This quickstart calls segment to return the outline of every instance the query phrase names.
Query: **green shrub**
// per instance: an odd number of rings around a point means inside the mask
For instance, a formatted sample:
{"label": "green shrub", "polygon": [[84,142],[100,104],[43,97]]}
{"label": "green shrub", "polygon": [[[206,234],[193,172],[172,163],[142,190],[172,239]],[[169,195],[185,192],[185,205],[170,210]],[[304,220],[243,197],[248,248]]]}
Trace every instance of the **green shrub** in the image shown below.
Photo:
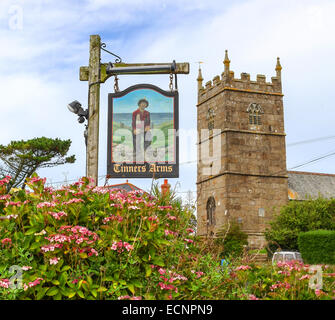
{"label": "green shrub", "polygon": [[[227,264],[220,266],[220,258],[209,249],[208,243],[194,236],[194,231],[190,225],[192,211],[183,209],[179,201],[175,201],[170,193],[163,196],[155,192],[156,197],[134,191],[129,193],[101,188],[92,188],[86,177],[71,185],[55,190],[44,186],[45,180],[37,177],[28,179],[27,184],[30,190],[13,190],[8,194],[6,190],[10,177],[0,179],[0,300],[43,299],[131,299],[185,299],[190,300],[267,299],[325,299],[330,300],[335,298],[335,266],[323,266],[323,289],[314,291],[308,288],[308,267],[297,262],[257,265],[247,259],[230,259]],[[246,243],[246,236],[234,223],[222,238],[234,247],[233,243]],[[10,266],[22,267],[22,288],[11,288],[10,279],[16,278],[18,271]]]}
{"label": "green shrub", "polygon": [[323,230],[317,230],[308,232],[300,233],[298,239],[299,250],[305,262],[311,264],[335,264],[335,231]]}
{"label": "green shrub", "polygon": [[215,245],[222,246],[222,250],[220,256],[221,258],[234,257],[240,257],[243,253],[243,246],[248,244],[248,235],[241,230],[239,225],[236,221],[231,223],[223,226],[217,234],[217,237],[215,241]]}
{"label": "green shrub", "polygon": [[270,245],[271,250],[274,251],[279,247],[283,250],[298,250],[298,242],[297,242],[299,233],[304,232],[321,229],[328,230],[335,230],[335,199],[330,200],[322,198],[315,199],[317,200],[295,201],[290,201],[287,205],[282,207],[279,214],[278,213],[270,223],[271,228],[266,231],[265,236]]}

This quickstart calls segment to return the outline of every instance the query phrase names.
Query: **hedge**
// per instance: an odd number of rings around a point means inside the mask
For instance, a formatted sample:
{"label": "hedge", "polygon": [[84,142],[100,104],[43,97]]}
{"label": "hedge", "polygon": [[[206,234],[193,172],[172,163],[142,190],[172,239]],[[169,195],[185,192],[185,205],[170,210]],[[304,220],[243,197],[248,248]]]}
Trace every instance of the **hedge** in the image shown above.
{"label": "hedge", "polygon": [[299,250],[305,263],[314,264],[335,264],[335,231],[327,230],[316,230],[314,231],[304,232],[299,234],[298,238],[298,242]]}

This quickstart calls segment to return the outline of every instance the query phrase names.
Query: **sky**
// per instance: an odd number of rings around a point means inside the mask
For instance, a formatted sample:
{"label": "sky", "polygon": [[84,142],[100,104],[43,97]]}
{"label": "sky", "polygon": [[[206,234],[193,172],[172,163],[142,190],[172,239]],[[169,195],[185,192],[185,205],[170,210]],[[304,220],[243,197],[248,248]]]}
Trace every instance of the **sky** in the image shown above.
{"label": "sky", "polygon": [[[37,173],[47,178],[47,182],[57,186],[85,175],[85,147],[83,133],[84,127],[66,107],[69,102],[77,100],[87,107],[88,83],[79,81],[79,67],[88,65],[89,53],[89,35],[99,34],[107,49],[117,54],[127,63],[152,62],[190,62],[190,74],[178,76],[180,123],[180,178],[168,180],[173,189],[183,196],[189,190],[196,191],[196,151],[195,142],[198,62],[203,61],[201,65],[204,83],[222,73],[225,48],[229,51],[230,66],[237,78],[241,72],[249,72],[253,81],[258,73],[266,75],[268,82],[275,73],[276,58],[281,57],[287,156],[287,167],[303,171],[335,173],[334,156],[326,157],[301,167],[296,166],[335,152],[334,105],[335,92],[334,88],[335,26],[335,2],[331,0],[243,0],[228,1],[222,0],[159,0],[0,0],[0,76],[1,109],[0,144],[7,144],[13,140],[29,139],[40,136],[73,140],[69,155],[76,154],[77,163],[41,170]],[[101,88],[99,158],[99,186],[105,183],[107,142],[107,97],[113,90],[113,82],[111,78]],[[169,85],[169,75],[143,76],[121,76],[119,82],[120,91],[139,83],[152,83],[168,91]],[[151,179],[128,179],[132,183],[146,190],[151,187]],[[102,62],[113,61],[113,57],[103,51]],[[124,182],[119,180],[109,180],[109,184]]]}
{"label": "sky", "polygon": [[173,98],[165,96],[154,90],[142,88],[137,90],[132,91],[125,95],[121,97],[114,98],[113,107],[113,112],[118,113],[132,113],[138,109],[138,102],[142,99],[146,99],[149,104],[145,110],[151,113],[173,113]]}

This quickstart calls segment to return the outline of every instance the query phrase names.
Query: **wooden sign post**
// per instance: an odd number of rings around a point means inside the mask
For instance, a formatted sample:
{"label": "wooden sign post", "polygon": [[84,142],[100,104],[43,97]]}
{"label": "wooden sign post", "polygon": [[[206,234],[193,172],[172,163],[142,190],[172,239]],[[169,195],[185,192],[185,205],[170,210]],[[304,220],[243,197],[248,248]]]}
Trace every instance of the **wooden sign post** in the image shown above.
{"label": "wooden sign post", "polygon": [[[98,164],[99,142],[99,115],[100,93],[100,84],[105,82],[109,78],[116,74],[107,74],[108,63],[101,63],[101,39],[99,35],[90,35],[90,49],[89,66],[80,67],[80,81],[88,81],[88,108],[89,112],[88,123],[88,134],[86,152],[86,176],[94,180],[93,186],[98,184]],[[136,72],[132,71],[128,72],[122,72],[122,74],[171,74],[189,74],[189,63],[176,63],[176,67],[173,72],[167,71],[146,71]],[[161,65],[166,65],[166,63],[140,63],[134,64],[118,63],[114,63],[113,66],[120,68]]]}

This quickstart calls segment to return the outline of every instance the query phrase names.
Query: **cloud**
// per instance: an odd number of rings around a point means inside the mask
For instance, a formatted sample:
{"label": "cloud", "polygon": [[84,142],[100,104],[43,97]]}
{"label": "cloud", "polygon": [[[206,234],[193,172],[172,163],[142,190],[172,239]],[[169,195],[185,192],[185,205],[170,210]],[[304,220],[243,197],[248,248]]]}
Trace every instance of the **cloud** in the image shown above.
{"label": "cloud", "polygon": [[[23,1],[1,0],[0,5],[0,35],[3,44],[0,53],[0,77],[2,126],[0,130],[0,143],[6,143],[10,140],[40,136],[72,138],[71,154],[76,153],[78,160],[77,164],[42,171],[55,182],[64,179],[62,172],[69,171],[68,179],[83,175],[85,171],[85,152],[83,142],[83,126],[78,124],[75,117],[67,111],[66,104],[77,98],[86,108],[87,100],[87,83],[78,81],[79,66],[88,64],[89,35],[98,33],[111,51],[117,53],[127,62],[170,62],[175,59],[179,62],[190,62],[191,74],[178,76],[178,84],[180,91],[180,127],[187,131],[196,128],[196,106],[197,101],[196,84],[198,61],[204,61],[203,68],[204,83],[223,71],[224,50],[228,48],[232,68],[238,78],[240,72],[249,72],[254,80],[258,73],[266,75],[268,81],[275,73],[276,57],[280,55],[283,67],[283,81],[285,116],[285,126],[288,142],[333,134],[334,111],[332,105],[334,98],[332,74],[330,69],[335,51],[334,39],[328,35],[334,28],[335,5],[333,1],[288,1],[260,0],[238,1],[194,1],[114,0],[59,1],[41,0]],[[112,91],[113,79],[109,79],[101,88],[100,148],[99,172],[103,175],[106,171],[107,119],[107,94]],[[309,145],[287,149],[288,165],[293,165],[319,154],[324,154],[330,146],[327,142],[313,145],[313,155]],[[168,76],[159,76],[120,76],[119,86],[123,89],[136,83],[153,83],[168,90]],[[23,30],[11,30],[9,26],[9,8],[15,4],[23,7]],[[182,189],[195,189],[196,165],[181,166]],[[194,142],[183,139],[180,146],[181,158],[187,161],[197,157]],[[330,159],[308,168],[321,171],[335,172]],[[114,58],[103,51],[102,60],[108,62]],[[142,184],[150,186],[150,181]]]}

